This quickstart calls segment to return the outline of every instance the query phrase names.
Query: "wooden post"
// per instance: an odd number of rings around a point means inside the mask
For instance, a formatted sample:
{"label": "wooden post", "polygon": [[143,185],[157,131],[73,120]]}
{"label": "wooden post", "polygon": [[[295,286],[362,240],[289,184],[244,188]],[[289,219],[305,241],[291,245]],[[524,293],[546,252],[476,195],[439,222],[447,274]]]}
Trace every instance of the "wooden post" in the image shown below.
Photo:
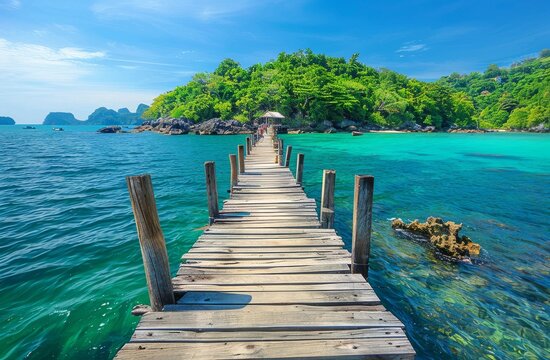
{"label": "wooden post", "polygon": [[173,288],[171,280],[170,270],[164,236],[160,224],[150,175],[130,176],[126,178],[129,193],[137,229],[149,293],[151,307],[153,311],[162,311],[164,305],[175,303]]}
{"label": "wooden post", "polygon": [[279,139],[278,148],[278,163],[281,167],[283,164],[283,140],[281,139]]}
{"label": "wooden post", "polygon": [[288,145],[286,149],[285,162],[285,167],[289,167],[291,154],[292,150],[292,146]]}
{"label": "wooden post", "polygon": [[230,165],[230,171],[231,175],[230,182],[230,192],[233,193],[234,187],[237,185],[238,181],[238,173],[237,158],[235,154],[231,154],[229,155]]}
{"label": "wooden post", "polygon": [[321,226],[323,228],[332,228],[334,223],[334,201],[335,179],[335,170],[324,170],[323,175],[321,201],[321,212],[320,210]]}
{"label": "wooden post", "polygon": [[296,174],[296,183],[300,185],[301,186],[302,185],[303,177],[303,168],[304,158],[304,154],[300,153],[297,155]]}
{"label": "wooden post", "polygon": [[247,137],[246,140],[246,154],[247,156],[250,155],[251,151],[251,141],[250,137]]}
{"label": "wooden post", "polygon": [[366,278],[368,278],[368,273],[370,249],[372,222],[373,196],[374,184],[374,177],[367,175],[355,175],[354,198],[353,219],[352,240],[352,250],[351,273],[360,273]]}
{"label": "wooden post", "polygon": [[244,146],[242,145],[238,145],[238,157],[239,169],[239,173],[241,174],[245,173],[244,153]]}
{"label": "wooden post", "polygon": [[216,181],[215,168],[215,163],[212,161],[208,161],[204,163],[206,180],[207,195],[209,215],[210,219],[210,224],[212,224],[214,220],[219,214],[218,201],[218,197]]}

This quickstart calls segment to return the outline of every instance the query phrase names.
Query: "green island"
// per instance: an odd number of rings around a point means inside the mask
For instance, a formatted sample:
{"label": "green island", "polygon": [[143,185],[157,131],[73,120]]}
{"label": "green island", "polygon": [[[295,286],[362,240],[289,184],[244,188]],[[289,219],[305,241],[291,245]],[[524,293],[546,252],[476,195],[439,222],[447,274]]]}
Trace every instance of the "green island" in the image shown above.
{"label": "green island", "polygon": [[143,120],[142,115],[148,108],[148,106],[144,104],[139,104],[137,107],[136,112],[132,112],[127,108],[118,109],[117,111],[103,107],[98,108],[88,116],[87,120],[79,120],[75,118],[74,114],[67,112],[50,112],[45,118],[42,125],[137,125],[141,124]]}
{"label": "green island", "polygon": [[387,69],[375,69],[358,61],[358,54],[354,54],[348,59],[314,53],[310,50],[279,54],[277,58],[264,64],[255,64],[246,69],[234,60],[224,59],[212,73],[198,73],[186,84],[158,96],[142,117],[152,120],[163,118],[184,118],[196,123],[214,118],[233,119],[243,123],[250,122],[267,110],[275,110],[285,115],[287,126],[315,131],[324,131],[331,127],[330,123],[350,119],[361,128],[384,129],[399,129],[439,131],[456,128],[465,129],[504,129],[546,131],[550,126],[550,50],[545,49],[535,58],[525,59],[506,68],[491,64],[484,73],[476,72],[465,74],[453,73],[433,82],[423,82]]}
{"label": "green island", "polygon": [[5,116],[0,116],[0,125],[15,125],[15,120],[13,118]]}

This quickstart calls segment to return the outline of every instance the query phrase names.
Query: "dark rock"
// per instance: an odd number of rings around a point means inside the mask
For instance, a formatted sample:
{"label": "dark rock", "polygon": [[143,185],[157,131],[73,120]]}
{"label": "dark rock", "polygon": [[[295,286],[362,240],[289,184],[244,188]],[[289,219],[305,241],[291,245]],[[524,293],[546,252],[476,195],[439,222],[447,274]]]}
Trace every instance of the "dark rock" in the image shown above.
{"label": "dark rock", "polygon": [[321,124],[322,127],[326,129],[331,128],[334,126],[332,122],[328,120],[324,120]]}
{"label": "dark rock", "polygon": [[122,133],[124,132],[120,126],[109,126],[101,128],[96,132],[100,133]]}
{"label": "dark rock", "polygon": [[441,253],[454,259],[460,260],[470,256],[475,256],[479,255],[481,249],[479,244],[475,243],[467,236],[459,236],[458,232],[462,229],[462,224],[457,224],[450,221],[444,222],[441,218],[429,217],[425,223],[420,223],[417,219],[407,225],[400,219],[396,219],[391,222],[394,229],[401,229],[428,238],[431,244]]}
{"label": "dark rock", "polygon": [[420,130],[423,132],[433,132],[437,129],[433,126],[427,126],[423,128]]}
{"label": "dark rock", "polygon": [[331,127],[327,129],[323,132],[329,134],[335,133],[338,131],[333,127]]}
{"label": "dark rock", "polygon": [[345,119],[339,123],[338,126],[338,127],[342,129],[347,128],[351,126],[357,126],[357,123],[355,121],[347,119]]}
{"label": "dark rock", "polygon": [[254,132],[255,128],[248,124],[242,124],[235,120],[224,120],[217,118],[211,119],[201,123],[195,124],[191,120],[183,118],[161,118],[159,119],[150,121],[146,121],[140,126],[136,128],[132,131],[137,133],[145,131],[150,131],[168,135],[180,135],[187,134],[190,132],[200,135],[217,135],[240,134],[250,134]]}
{"label": "dark rock", "polygon": [[419,131],[423,128],[420,125],[412,121],[406,121],[398,128],[399,130],[410,131]]}
{"label": "dark rock", "polygon": [[484,133],[488,131],[484,129],[460,128],[451,128],[446,131],[449,133]]}
{"label": "dark rock", "polygon": [[536,132],[543,133],[550,132],[550,129],[545,125],[547,124],[542,123],[534,127],[532,127],[528,130],[532,132]]}
{"label": "dark rock", "polygon": [[356,131],[359,129],[356,126],[352,125],[347,127],[346,126],[345,130],[351,132]]}

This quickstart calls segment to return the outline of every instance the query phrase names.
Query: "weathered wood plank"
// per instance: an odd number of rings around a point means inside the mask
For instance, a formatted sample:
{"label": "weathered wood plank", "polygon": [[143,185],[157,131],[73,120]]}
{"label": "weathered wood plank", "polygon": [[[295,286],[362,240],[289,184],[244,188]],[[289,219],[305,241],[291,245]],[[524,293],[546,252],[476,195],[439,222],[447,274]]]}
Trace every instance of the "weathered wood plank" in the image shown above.
{"label": "weathered wood plank", "polygon": [[263,359],[267,358],[274,359],[331,359],[335,358],[356,359],[382,358],[395,359],[414,359],[414,351],[406,338],[398,339],[364,339],[326,340],[301,340],[292,342],[292,347],[289,343],[276,341],[234,342],[213,342],[205,345],[198,343],[150,343],[146,344],[130,343],[125,345],[121,352],[117,355],[117,359],[149,359],[161,357],[166,358],[168,354],[171,359],[189,359],[189,355],[193,354],[192,358],[197,360],[206,359]]}
{"label": "weathered wood plank", "polygon": [[368,283],[364,282],[365,283],[340,283],[318,284],[295,284],[273,285],[213,285],[188,283],[180,284],[178,283],[174,284],[174,291],[177,293],[192,291],[211,291],[234,292],[276,292],[311,291],[333,291],[356,290],[370,290],[372,289]]}
{"label": "weathered wood plank", "polygon": [[238,275],[247,274],[251,275],[256,274],[342,274],[349,273],[349,265],[339,264],[330,264],[326,265],[316,265],[294,266],[262,267],[264,268],[236,268],[226,267],[218,268],[198,267],[183,265],[181,265],[178,271],[177,275],[188,274],[209,274],[213,275],[218,274],[224,274],[229,275],[236,274]]}
{"label": "weathered wood plank", "polygon": [[380,304],[380,300],[372,290],[322,291],[308,290],[310,291],[278,292],[272,292],[268,293],[260,292],[254,292],[204,291],[192,291],[187,293],[177,301],[177,304],[184,305],[202,305],[206,304],[221,305],[246,305],[250,304],[273,305],[303,304],[324,305],[352,305],[356,304],[369,305],[376,305]]}
{"label": "weathered wood plank", "polygon": [[395,328],[371,328],[351,330],[300,331],[274,331],[252,332],[247,331],[231,332],[201,332],[172,330],[168,331],[164,330],[136,330],[130,341],[133,342],[201,342],[254,341],[285,341],[308,340],[333,339],[356,339],[379,338],[403,338],[406,336],[403,329]]}
{"label": "weathered wood plank", "polygon": [[206,275],[208,276],[183,274],[179,275],[173,279],[173,284],[195,283],[193,284],[240,285],[275,285],[298,284],[306,285],[307,284],[345,283],[366,283],[363,277],[359,274],[353,274],[347,273],[345,274],[297,274],[275,275],[254,275],[248,276],[244,275],[233,275],[229,277],[220,275]]}

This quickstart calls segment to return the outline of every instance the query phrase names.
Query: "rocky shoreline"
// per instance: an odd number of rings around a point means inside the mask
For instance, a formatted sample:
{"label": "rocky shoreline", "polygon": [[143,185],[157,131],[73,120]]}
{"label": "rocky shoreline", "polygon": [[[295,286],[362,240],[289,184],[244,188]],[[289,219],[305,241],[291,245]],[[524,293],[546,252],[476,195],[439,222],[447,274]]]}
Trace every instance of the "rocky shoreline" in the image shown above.
{"label": "rocky shoreline", "polygon": [[133,129],[132,132],[137,133],[148,131],[154,132],[167,135],[182,135],[192,133],[199,135],[219,135],[242,134],[252,134],[256,130],[254,126],[247,124],[243,124],[235,120],[223,120],[218,118],[214,118],[200,123],[195,123],[188,119],[181,118],[177,119],[171,118],[161,118],[161,119],[150,121],[146,121],[140,126]]}
{"label": "rocky shoreline", "polygon": [[[161,118],[156,120],[144,121],[143,124],[136,127],[129,132],[134,133],[139,133],[148,131],[166,135],[184,135],[190,133],[200,135],[220,135],[251,134],[256,130],[257,126],[233,120],[223,120],[218,118],[214,118],[200,123],[195,123],[191,120],[183,118]],[[280,128],[280,133],[296,134],[309,133],[366,133],[370,132],[399,133],[436,133],[434,132],[460,133],[516,132],[515,131],[496,129],[482,129],[453,127],[448,129],[437,129],[433,126],[427,126],[423,127],[415,123],[407,123],[397,129],[386,128],[374,125],[364,126],[352,120],[344,120],[340,122],[334,122],[326,120],[319,124],[302,126],[289,126],[285,125]],[[100,133],[123,133],[129,131],[124,131],[121,127],[115,126],[109,126],[99,130]],[[542,124],[525,132],[547,133],[550,129]]]}

